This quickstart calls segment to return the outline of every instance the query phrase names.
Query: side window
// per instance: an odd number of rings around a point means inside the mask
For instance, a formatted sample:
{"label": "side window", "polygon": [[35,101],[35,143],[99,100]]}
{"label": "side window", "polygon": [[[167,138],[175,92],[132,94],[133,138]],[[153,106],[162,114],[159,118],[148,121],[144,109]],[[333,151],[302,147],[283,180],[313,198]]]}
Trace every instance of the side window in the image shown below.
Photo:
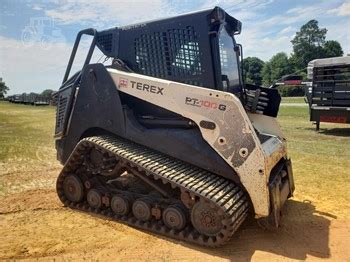
{"label": "side window", "polygon": [[230,92],[235,92],[235,88],[240,86],[240,82],[239,81],[238,62],[236,54],[234,50],[234,43],[232,38],[223,28],[219,35],[219,48],[220,56],[221,74],[223,85],[223,91]]}

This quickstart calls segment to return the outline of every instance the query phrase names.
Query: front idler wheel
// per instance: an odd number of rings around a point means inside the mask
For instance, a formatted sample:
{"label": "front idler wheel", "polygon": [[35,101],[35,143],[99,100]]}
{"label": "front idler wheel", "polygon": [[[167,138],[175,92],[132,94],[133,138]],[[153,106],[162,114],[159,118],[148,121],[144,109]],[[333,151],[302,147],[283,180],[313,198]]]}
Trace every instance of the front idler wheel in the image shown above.
{"label": "front idler wheel", "polygon": [[191,214],[191,221],[194,227],[198,232],[207,236],[214,236],[218,234],[223,228],[223,217],[220,213],[217,207],[211,207],[209,203],[204,202],[200,201],[195,204],[192,209]]}
{"label": "front idler wheel", "polygon": [[64,179],[63,184],[63,191],[65,196],[68,200],[76,203],[81,201],[83,199],[84,195],[84,187],[80,179],[75,175],[69,175]]}

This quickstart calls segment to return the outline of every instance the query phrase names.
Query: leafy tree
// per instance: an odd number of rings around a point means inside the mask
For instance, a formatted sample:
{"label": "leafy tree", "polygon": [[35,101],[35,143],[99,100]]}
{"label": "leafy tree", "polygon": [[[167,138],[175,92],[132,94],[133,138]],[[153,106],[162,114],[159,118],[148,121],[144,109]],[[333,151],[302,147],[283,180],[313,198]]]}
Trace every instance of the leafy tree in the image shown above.
{"label": "leafy tree", "polygon": [[297,97],[304,96],[305,92],[303,87],[301,86],[292,86],[286,85],[284,86],[280,86],[279,85],[278,90],[282,97]]}
{"label": "leafy tree", "polygon": [[7,93],[8,90],[9,92],[9,87],[6,86],[5,82],[2,81],[2,78],[0,81],[0,98],[4,98],[4,97]]}
{"label": "leafy tree", "polygon": [[51,97],[54,92],[54,91],[50,89],[47,89],[45,90],[40,94],[46,98],[51,98]]}
{"label": "leafy tree", "polygon": [[245,83],[259,85],[261,85],[262,81],[262,78],[261,73],[264,63],[263,61],[256,57],[248,57],[243,60],[243,65],[244,77]]}
{"label": "leafy tree", "polygon": [[303,25],[300,30],[292,40],[293,48],[293,54],[291,60],[296,70],[300,70],[305,68],[310,61],[314,59],[322,58],[334,56],[339,56],[343,54],[340,44],[336,41],[326,41],[327,28],[319,28],[317,20],[311,20]]}
{"label": "leafy tree", "polygon": [[272,83],[271,74],[271,64],[269,62],[265,62],[265,63],[262,70],[262,81],[264,86],[268,86]]}
{"label": "leafy tree", "polygon": [[341,56],[343,55],[343,51],[341,46],[339,43],[339,42],[332,40],[328,41],[326,41],[323,49],[323,53],[324,57],[334,57]]}
{"label": "leafy tree", "polygon": [[265,64],[262,71],[263,84],[267,86],[272,84],[275,81],[281,78],[282,76],[287,75],[293,73],[294,70],[289,58],[288,57],[286,53],[282,52],[275,54],[268,62],[265,63]]}
{"label": "leafy tree", "polygon": [[305,24],[301,27],[300,31],[296,33],[296,35],[292,41],[291,41],[295,50],[293,51],[298,51],[301,46],[307,44],[317,46],[322,46],[325,42],[325,41],[327,30],[326,28],[319,28],[317,20],[311,20]]}

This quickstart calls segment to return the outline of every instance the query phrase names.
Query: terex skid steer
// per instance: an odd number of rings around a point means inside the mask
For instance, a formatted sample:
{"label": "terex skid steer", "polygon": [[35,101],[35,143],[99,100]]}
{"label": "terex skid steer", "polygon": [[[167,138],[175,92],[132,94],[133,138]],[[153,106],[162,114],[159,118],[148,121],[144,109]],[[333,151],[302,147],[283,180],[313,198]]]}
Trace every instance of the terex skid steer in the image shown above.
{"label": "terex skid steer", "polygon": [[[171,18],[101,31],[86,29],[78,34],[61,87],[57,94],[56,146],[58,159],[64,166],[57,180],[57,190],[60,200],[68,207],[105,216],[135,227],[179,239],[208,246],[219,246],[228,241],[251,211],[262,225],[276,227],[280,222],[281,207],[294,190],[291,163],[286,154],[286,141],[276,121],[280,100],[278,90],[243,84],[241,68],[242,49],[233,37],[241,32],[241,23],[217,7],[213,9]],[[91,35],[93,39],[82,70],[68,78],[81,37],[85,34]],[[113,61],[107,66],[100,63],[89,64],[95,47]]]}

